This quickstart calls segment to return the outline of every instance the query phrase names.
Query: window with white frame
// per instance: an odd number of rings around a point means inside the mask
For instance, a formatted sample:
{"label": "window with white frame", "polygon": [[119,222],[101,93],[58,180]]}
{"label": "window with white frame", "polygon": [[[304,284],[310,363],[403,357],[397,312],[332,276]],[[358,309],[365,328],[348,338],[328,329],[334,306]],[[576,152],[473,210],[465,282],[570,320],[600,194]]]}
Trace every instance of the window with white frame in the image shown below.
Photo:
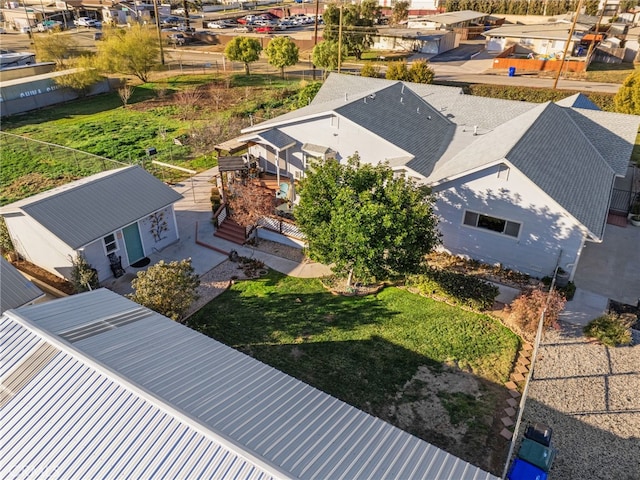
{"label": "window with white frame", "polygon": [[489,230],[493,232],[517,238],[519,235],[521,224],[519,223],[470,211],[465,211],[464,218],[464,225]]}
{"label": "window with white frame", "polygon": [[118,248],[117,241],[114,234],[113,233],[108,235],[103,238],[104,246],[107,253],[107,254],[117,250]]}

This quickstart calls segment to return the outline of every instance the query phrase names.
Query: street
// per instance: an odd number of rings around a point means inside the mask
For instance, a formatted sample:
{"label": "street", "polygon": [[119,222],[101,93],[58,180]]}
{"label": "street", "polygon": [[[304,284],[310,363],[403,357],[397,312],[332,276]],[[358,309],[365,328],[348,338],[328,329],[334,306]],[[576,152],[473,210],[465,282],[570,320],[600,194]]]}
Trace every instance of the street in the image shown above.
{"label": "street", "polygon": [[[541,78],[531,74],[521,74],[517,72],[515,76],[509,77],[506,72],[491,69],[494,59],[483,50],[483,42],[475,41],[465,42],[460,47],[433,58],[418,54],[410,56],[410,61],[425,57],[435,72],[435,82],[475,83],[546,88],[553,88],[554,78]],[[164,47],[166,65],[169,70],[193,70],[207,72],[214,71],[218,72],[243,71],[243,64],[227,61],[219,48],[212,49],[210,45],[197,45]],[[567,79],[561,77],[557,89],[591,92],[616,93],[621,85],[617,84]],[[23,51],[33,50],[28,34],[8,33],[0,36],[1,47],[6,50]],[[96,29],[82,27],[69,30],[63,34],[71,35],[77,43],[80,50],[96,51],[96,42],[93,37]],[[286,74],[311,79],[313,75],[310,54],[306,52],[301,57],[297,66],[286,69]],[[251,65],[251,71],[265,73],[279,73],[278,69],[269,65],[264,57]],[[281,34],[297,38],[310,38],[314,32],[308,29],[304,31],[286,31]],[[343,62],[342,71],[357,73],[362,67],[363,63]],[[250,34],[266,44],[272,36],[268,35]],[[316,69],[316,77],[320,79],[323,71]],[[32,35],[44,35],[39,32]]]}

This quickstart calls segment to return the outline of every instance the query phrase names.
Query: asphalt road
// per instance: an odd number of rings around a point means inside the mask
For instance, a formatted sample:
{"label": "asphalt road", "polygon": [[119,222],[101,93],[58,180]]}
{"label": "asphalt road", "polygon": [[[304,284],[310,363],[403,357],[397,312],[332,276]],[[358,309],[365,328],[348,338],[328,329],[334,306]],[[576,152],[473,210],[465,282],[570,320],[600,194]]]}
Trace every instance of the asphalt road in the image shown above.
{"label": "asphalt road", "polygon": [[[491,69],[493,59],[482,52],[482,42],[475,41],[464,44],[460,47],[428,60],[436,74],[435,78],[437,82],[479,83],[483,84],[510,85],[551,88],[554,82],[553,78],[540,78],[534,75],[516,73],[515,77],[509,77],[506,72]],[[240,63],[226,61],[221,53],[208,51],[206,45],[188,45],[180,47],[165,47],[165,58],[170,70],[225,71],[242,71],[244,67]],[[590,82],[561,78],[558,84],[559,89],[595,92],[616,93],[621,85],[599,82]],[[27,34],[9,33],[0,36],[0,45],[2,49],[21,51],[32,50],[31,41]],[[67,31],[76,41],[80,49],[95,50],[96,42],[93,38],[94,29],[81,28]],[[309,56],[300,60],[299,65],[286,70],[290,74],[294,73],[305,78],[312,78],[312,68]],[[268,64],[264,58],[250,66],[253,72],[274,73],[280,72]],[[343,71],[358,72],[363,64],[343,63]],[[308,31],[300,34],[293,30],[282,34],[289,35],[309,35]],[[268,36],[257,36],[266,42]],[[319,79],[321,72],[318,68],[315,72]]]}

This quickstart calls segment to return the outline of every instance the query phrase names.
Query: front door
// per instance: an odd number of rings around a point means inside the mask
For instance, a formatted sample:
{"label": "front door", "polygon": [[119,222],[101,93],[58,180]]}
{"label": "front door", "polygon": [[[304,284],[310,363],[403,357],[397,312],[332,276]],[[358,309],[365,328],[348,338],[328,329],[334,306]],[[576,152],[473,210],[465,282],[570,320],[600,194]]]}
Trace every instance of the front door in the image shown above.
{"label": "front door", "polygon": [[126,250],[129,261],[129,265],[143,258],[144,254],[137,223],[133,223],[123,229],[123,233],[124,237]]}

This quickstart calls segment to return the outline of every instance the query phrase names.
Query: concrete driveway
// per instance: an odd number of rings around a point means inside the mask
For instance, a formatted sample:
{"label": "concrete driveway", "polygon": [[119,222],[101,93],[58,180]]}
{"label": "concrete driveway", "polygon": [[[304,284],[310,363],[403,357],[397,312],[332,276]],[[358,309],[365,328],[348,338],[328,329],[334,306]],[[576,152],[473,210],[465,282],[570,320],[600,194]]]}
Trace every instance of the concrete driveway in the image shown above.
{"label": "concrete driveway", "polygon": [[631,305],[636,305],[640,299],[640,228],[629,224],[626,228],[607,224],[602,244],[588,242],[583,250],[576,272],[574,282],[578,288],[604,296],[615,301]]}

